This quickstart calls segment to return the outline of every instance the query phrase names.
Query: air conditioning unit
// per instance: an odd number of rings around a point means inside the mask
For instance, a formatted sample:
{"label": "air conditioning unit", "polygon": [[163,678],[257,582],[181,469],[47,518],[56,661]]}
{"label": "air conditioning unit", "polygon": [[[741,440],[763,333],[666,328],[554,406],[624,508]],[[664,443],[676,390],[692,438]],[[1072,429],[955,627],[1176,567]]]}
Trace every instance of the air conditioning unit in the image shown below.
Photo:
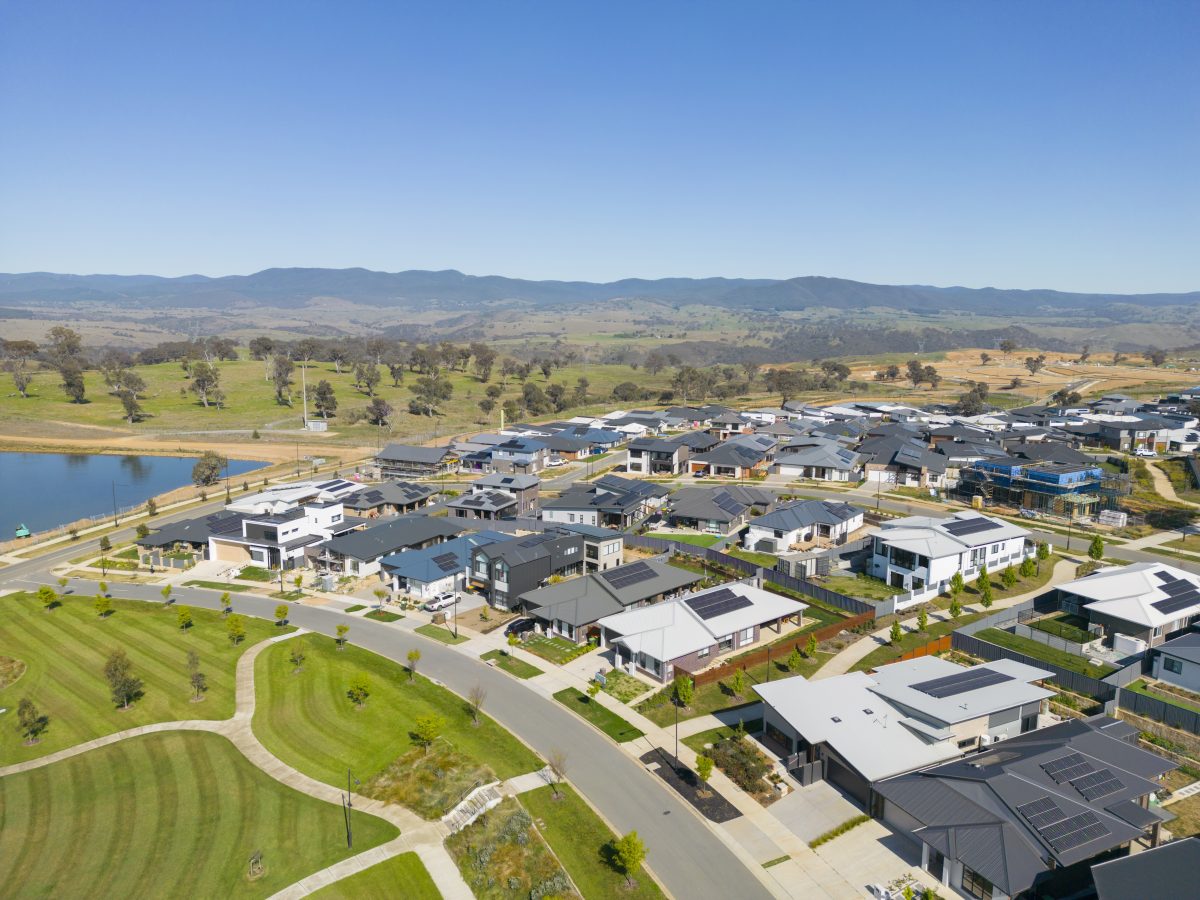
{"label": "air conditioning unit", "polygon": [[991,745],[993,741],[992,736],[986,734],[980,737],[980,747],[986,747]]}

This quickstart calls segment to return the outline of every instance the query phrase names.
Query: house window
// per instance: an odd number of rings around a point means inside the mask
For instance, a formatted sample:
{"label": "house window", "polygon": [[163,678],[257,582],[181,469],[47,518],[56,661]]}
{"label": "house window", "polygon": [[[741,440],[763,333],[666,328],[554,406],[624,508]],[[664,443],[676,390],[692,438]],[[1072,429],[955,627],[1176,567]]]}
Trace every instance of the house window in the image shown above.
{"label": "house window", "polygon": [[980,900],[992,900],[993,884],[985,878],[972,870],[964,866],[962,880],[962,888],[963,892]]}
{"label": "house window", "polygon": [[574,513],[568,513],[568,522],[572,524],[576,522],[576,517]]}
{"label": "house window", "polygon": [[1182,674],[1182,662],[1178,659],[1170,657],[1163,657],[1163,666],[1166,671],[1178,674]]}
{"label": "house window", "polygon": [[743,644],[751,642],[754,636],[754,627],[749,627],[751,628],[744,629],[741,634],[741,639],[740,643]]}
{"label": "house window", "polygon": [[733,645],[733,635],[729,635],[719,640],[718,645],[718,652],[723,652],[732,649]]}
{"label": "house window", "polygon": [[697,651],[696,655],[697,659],[701,659],[705,658],[709,655],[710,651],[710,647],[706,647],[701,650]]}

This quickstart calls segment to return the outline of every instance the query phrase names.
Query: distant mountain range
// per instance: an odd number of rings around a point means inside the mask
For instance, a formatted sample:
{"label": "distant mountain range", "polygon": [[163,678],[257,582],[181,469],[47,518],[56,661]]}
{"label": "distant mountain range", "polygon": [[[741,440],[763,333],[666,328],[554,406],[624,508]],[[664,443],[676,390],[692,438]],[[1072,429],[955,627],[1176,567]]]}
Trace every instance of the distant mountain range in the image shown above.
{"label": "distant mountain range", "polygon": [[470,276],[454,270],[386,273],[364,269],[272,268],[250,275],[211,277],[195,275],[172,278],[147,275],[70,275],[47,273],[0,274],[0,300],[9,304],[65,304],[91,301],[123,306],[230,309],[243,305],[291,306],[322,298],[374,306],[402,308],[418,304],[473,308],[485,303],[522,302],[540,306],[576,306],[598,302],[635,299],[751,310],[797,310],[809,308],[859,309],[872,307],[925,312],[961,311],[994,315],[1023,315],[1074,310],[1094,312],[1107,308],[1194,306],[1200,302],[1200,292],[1128,295],[1067,293],[1050,290],[1017,290],[909,285],[878,285],[834,278],[807,276],[783,280],[707,278],[626,279],[607,283],[523,280],[496,276]]}

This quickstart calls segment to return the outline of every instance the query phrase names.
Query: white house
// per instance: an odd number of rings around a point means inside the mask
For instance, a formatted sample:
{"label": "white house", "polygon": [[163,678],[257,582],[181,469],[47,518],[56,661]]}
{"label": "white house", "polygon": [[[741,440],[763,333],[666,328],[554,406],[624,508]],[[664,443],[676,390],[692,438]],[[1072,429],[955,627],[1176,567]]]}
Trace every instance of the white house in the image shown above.
{"label": "white house", "polygon": [[1018,526],[965,509],[946,519],[919,516],[907,517],[884,523],[875,537],[869,573],[895,587],[910,591],[912,596],[907,602],[916,602],[945,591],[954,573],[959,572],[968,583],[978,576],[980,567],[986,565],[990,573],[997,573],[1009,564],[1018,565],[1035,554],[1035,545],[1030,539],[1031,532]]}
{"label": "white house", "polygon": [[827,500],[800,500],[782,505],[767,514],[751,519],[743,540],[746,550],[774,553],[784,552],[794,545],[805,544],[822,539],[832,544],[843,544],[850,534],[863,527],[863,510],[849,504]]}
{"label": "white house", "polygon": [[1081,578],[1059,586],[1059,596],[1071,611],[1077,611],[1104,628],[1108,644],[1120,640],[1120,649],[1130,653],[1141,652],[1148,647],[1164,644],[1173,633],[1185,630],[1200,617],[1200,576],[1177,567],[1155,562],[1141,562],[1124,566],[1106,567]]}
{"label": "white house", "polygon": [[819,440],[807,446],[784,447],[775,461],[774,473],[792,478],[842,482],[861,480],[863,472],[862,456],[832,440]]}

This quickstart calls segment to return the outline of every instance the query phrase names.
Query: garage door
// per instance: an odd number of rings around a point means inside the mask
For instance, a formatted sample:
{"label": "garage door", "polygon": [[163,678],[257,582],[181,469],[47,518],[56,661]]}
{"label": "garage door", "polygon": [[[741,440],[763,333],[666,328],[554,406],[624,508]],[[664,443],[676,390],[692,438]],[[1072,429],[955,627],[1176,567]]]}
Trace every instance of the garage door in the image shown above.
{"label": "garage door", "polygon": [[868,802],[869,792],[869,783],[835,757],[827,754],[825,758],[825,779],[834,783],[847,792],[865,808]]}

